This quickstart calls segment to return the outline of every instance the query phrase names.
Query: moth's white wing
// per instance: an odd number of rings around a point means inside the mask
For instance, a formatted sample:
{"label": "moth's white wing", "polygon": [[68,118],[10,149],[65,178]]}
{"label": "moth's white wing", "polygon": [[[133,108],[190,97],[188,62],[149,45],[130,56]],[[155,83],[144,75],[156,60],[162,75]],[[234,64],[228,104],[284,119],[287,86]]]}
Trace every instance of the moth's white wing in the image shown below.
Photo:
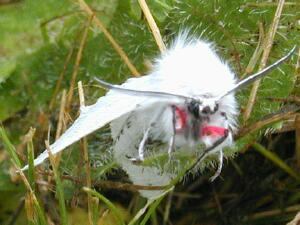
{"label": "moth's white wing", "polygon": [[[81,109],[80,115],[71,126],[61,137],[50,146],[51,154],[56,154],[75,142],[96,130],[104,126],[114,120],[138,108],[148,107],[152,103],[156,101],[169,101],[166,99],[161,99],[156,97],[142,96],[141,95],[137,96],[125,94],[117,91],[111,90],[104,96],[98,99],[98,100],[94,105],[83,107]],[[138,90],[156,90],[159,88],[160,78],[152,74],[152,75],[145,76],[138,78],[131,78],[121,85],[121,87],[128,88],[132,88]],[[41,164],[44,160],[48,158],[48,152],[46,150],[38,156],[34,161],[35,166]],[[26,165],[22,170],[28,169],[28,165]]]}
{"label": "moth's white wing", "polygon": [[[72,125],[57,141],[53,143],[50,147],[52,154],[56,154],[75,142],[79,140],[83,137],[104,126],[113,120],[135,109],[137,105],[145,101],[144,97],[129,96],[112,91],[110,91],[106,96],[99,98],[97,102],[93,105],[81,108],[80,116],[78,117]],[[34,165],[36,166],[42,163],[46,159],[48,158],[48,153],[46,149],[44,152],[37,157],[34,161]],[[24,170],[28,168],[26,165],[23,169]]]}

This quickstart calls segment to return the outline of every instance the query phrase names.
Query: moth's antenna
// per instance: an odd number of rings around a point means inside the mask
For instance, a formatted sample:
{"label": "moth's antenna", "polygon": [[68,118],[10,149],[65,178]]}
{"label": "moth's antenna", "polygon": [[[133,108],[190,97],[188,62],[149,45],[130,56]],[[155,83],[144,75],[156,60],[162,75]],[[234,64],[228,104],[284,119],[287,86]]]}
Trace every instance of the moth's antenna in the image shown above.
{"label": "moth's antenna", "polygon": [[174,94],[170,93],[153,91],[146,91],[129,89],[117,86],[104,81],[98,78],[94,77],[95,80],[104,88],[108,90],[113,90],[122,92],[126,94],[132,95],[151,96],[158,97],[175,98],[179,98],[185,100],[189,99],[193,99],[192,97],[188,97],[188,96]]}
{"label": "moth's antenna", "polygon": [[264,76],[274,69],[276,68],[284,62],[289,59],[294,52],[296,48],[296,46],[294,46],[287,55],[286,55],[271,65],[258,72],[254,74],[249,76],[238,83],[231,89],[227,91],[223,94],[218,97],[218,99],[220,99],[233,92],[246,86],[250,84],[256,80]]}

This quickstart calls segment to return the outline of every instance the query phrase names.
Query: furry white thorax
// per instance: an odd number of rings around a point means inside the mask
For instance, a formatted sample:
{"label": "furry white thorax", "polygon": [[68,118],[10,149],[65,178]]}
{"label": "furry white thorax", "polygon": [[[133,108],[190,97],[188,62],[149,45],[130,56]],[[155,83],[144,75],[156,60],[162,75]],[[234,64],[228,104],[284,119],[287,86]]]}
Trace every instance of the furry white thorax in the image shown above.
{"label": "furry white thorax", "polygon": [[215,97],[227,90],[233,87],[235,83],[235,79],[234,75],[230,70],[227,64],[223,63],[215,53],[211,44],[196,39],[188,41],[181,38],[186,38],[183,36],[179,36],[179,37],[170,48],[169,50],[164,53],[160,59],[158,59],[155,65],[155,73],[163,77],[166,82],[163,84],[162,89],[170,91],[176,91],[177,94],[185,94],[191,96],[198,96],[207,94],[213,97]]}

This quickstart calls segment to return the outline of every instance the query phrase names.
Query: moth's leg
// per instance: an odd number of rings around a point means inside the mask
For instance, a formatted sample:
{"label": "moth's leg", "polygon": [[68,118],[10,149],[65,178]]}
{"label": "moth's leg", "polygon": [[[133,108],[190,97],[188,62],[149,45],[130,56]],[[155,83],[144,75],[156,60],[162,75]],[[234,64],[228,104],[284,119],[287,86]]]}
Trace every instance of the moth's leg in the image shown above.
{"label": "moth's leg", "polygon": [[146,141],[147,141],[150,129],[150,127],[148,128],[147,129],[144,134],[142,141],[140,142],[138,151],[139,157],[140,160],[144,160],[144,148]]}
{"label": "moth's leg", "polygon": [[145,144],[148,138],[149,132],[151,127],[149,127],[149,129],[148,127],[144,133],[144,135],[139,145],[138,152],[138,158],[130,158],[131,161],[136,162],[140,162],[144,160],[144,150]]}
{"label": "moth's leg", "polygon": [[152,118],[151,123],[150,122],[149,126],[144,133],[144,135],[139,145],[138,152],[138,158],[128,157],[132,162],[137,164],[142,162],[144,159],[144,148],[149,135],[150,129],[154,127],[156,123],[155,121],[160,117],[163,112],[164,112],[165,108],[162,108],[162,110]]}
{"label": "moth's leg", "polygon": [[[193,172],[193,171],[198,164],[206,158],[206,156],[210,154],[211,153],[226,140],[229,135],[232,135],[230,129],[225,133],[225,135],[220,138],[213,143],[213,145],[212,145],[206,149],[204,151],[191,166],[186,172],[187,173]],[[220,173],[222,168],[223,162],[223,154],[222,150],[219,150],[220,155],[219,156],[219,163],[220,163],[217,170],[215,174],[211,179],[215,179]],[[221,112],[221,116],[223,116],[227,121],[227,116],[225,112]]]}
{"label": "moth's leg", "polygon": [[174,150],[175,139],[176,131],[176,119],[175,110],[175,106],[172,106],[172,135],[169,142],[168,153],[170,159],[171,155],[171,154]]}
{"label": "moth's leg", "polygon": [[[225,136],[222,137],[216,141],[215,142],[213,145],[204,150],[204,151],[193,164],[186,172],[187,173],[189,173],[193,171],[196,166],[200,163],[201,163],[201,161],[205,159],[207,155],[209,155],[213,150],[214,152],[214,149],[220,145],[225,141],[228,136],[228,133],[226,133]],[[222,153],[222,163],[223,161],[223,151]]]}
{"label": "moth's leg", "polygon": [[[220,174],[222,170],[223,162],[223,151],[221,150],[217,153],[219,154],[218,157],[218,162],[217,160],[218,165],[217,169],[215,173],[210,179],[211,182],[213,182]],[[227,122],[228,119],[227,116],[225,112],[221,112],[221,116],[223,116]]]}
{"label": "moth's leg", "polygon": [[223,151],[221,150],[217,153],[219,153],[218,155],[218,159],[217,164],[218,162],[218,167],[215,173],[209,180],[212,182],[221,174],[223,163]]}

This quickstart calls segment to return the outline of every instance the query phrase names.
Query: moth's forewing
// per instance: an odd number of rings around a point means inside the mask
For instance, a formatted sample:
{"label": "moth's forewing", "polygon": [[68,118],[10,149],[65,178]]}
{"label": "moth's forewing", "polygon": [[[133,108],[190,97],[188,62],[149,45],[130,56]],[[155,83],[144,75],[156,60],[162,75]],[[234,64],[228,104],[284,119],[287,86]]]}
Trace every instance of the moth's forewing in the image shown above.
{"label": "moth's forewing", "polygon": [[[75,121],[62,135],[58,140],[53,143],[50,147],[52,154],[56,154],[77,141],[96,130],[99,129],[115,119],[135,109],[137,105],[145,101],[145,98],[140,97],[128,96],[123,94],[111,92],[107,95],[98,99],[98,100],[94,105],[88,106],[81,108],[81,112],[79,117]],[[46,159],[48,158],[48,153],[45,149],[45,151],[37,157],[34,161],[34,165],[36,166],[42,163]],[[28,168],[27,164],[23,169],[24,170]]]}

